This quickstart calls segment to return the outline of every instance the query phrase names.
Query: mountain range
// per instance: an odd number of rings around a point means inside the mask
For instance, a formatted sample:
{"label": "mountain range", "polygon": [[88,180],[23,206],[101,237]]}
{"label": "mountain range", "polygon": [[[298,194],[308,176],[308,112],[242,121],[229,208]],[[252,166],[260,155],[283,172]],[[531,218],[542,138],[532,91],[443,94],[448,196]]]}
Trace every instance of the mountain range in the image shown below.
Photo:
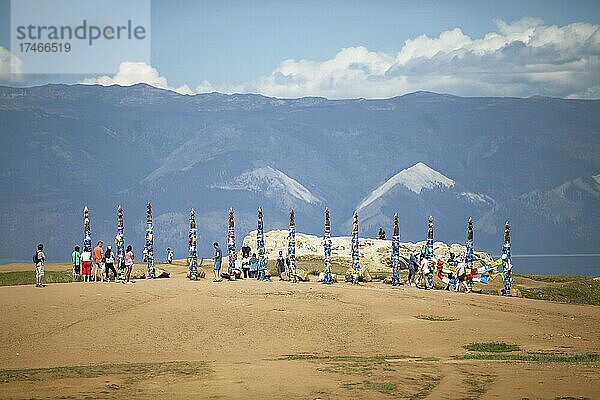
{"label": "mountain range", "polygon": [[189,210],[195,207],[201,255],[208,255],[213,241],[226,242],[228,207],[234,207],[239,241],[256,226],[256,207],[263,206],[266,230],[287,228],[289,208],[295,208],[297,230],[321,235],[324,207],[330,207],[333,235],[348,235],[353,211],[359,212],[361,236],[374,236],[381,225],[391,235],[393,214],[398,211],[402,240],[416,241],[425,239],[428,214],[435,217],[435,240],[464,243],[468,216],[474,218],[476,248],[498,253],[501,247],[504,221],[511,220],[514,253],[598,252],[600,216],[600,101],[547,98],[467,98],[424,92],[377,100],[330,100],[322,98],[281,99],[249,94],[200,94],[189,96],[141,84],[133,86],[51,85],[28,88],[0,87],[0,183],[3,189],[0,198],[0,260],[29,260],[36,243],[45,242],[50,259],[65,260],[73,246],[82,241],[82,214],[85,204],[90,208],[92,238],[112,242],[116,225],[116,209],[120,203],[124,210],[126,241],[139,251],[143,243],[146,201],[153,203],[157,256],[163,259],[166,247],[174,248],[176,257],[186,256]]}

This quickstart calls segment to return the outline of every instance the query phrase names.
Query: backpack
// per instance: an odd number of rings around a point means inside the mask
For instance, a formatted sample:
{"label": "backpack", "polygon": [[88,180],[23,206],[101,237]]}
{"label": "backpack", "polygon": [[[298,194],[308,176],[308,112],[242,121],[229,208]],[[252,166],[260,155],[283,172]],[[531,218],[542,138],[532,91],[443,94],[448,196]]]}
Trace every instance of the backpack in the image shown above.
{"label": "backpack", "polygon": [[36,251],[33,256],[33,262],[36,266],[40,261],[39,260],[38,254],[39,256],[39,251],[36,250]]}

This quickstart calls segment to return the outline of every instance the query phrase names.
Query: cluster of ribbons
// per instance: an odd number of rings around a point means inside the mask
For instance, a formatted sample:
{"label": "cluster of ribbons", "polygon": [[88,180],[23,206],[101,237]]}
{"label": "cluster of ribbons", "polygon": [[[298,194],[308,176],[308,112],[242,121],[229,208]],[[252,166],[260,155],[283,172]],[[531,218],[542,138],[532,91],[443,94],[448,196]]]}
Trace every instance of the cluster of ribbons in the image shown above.
{"label": "cluster of ribbons", "polygon": [[258,212],[257,235],[257,239],[258,265],[258,269],[259,273],[258,280],[265,280],[266,278],[265,272],[267,265],[267,261],[265,253],[265,247],[263,225],[263,215],[262,208],[259,207]]}
{"label": "cluster of ribbons", "polygon": [[501,257],[489,265],[478,267],[469,267],[468,263],[450,262],[446,262],[440,259],[438,259],[436,264],[438,273],[436,274],[442,283],[455,285],[457,280],[448,278],[446,275],[452,274],[453,276],[457,276],[457,273],[464,268],[466,278],[470,281],[485,284],[487,284],[498,276],[506,277],[507,271],[503,268],[508,265]]}
{"label": "cluster of ribbons", "polygon": [[399,275],[399,248],[400,240],[398,220],[398,216],[397,212],[394,216],[394,229],[392,239],[391,264],[392,262],[392,286],[400,286]]}
{"label": "cluster of ribbons", "polygon": [[145,237],[145,248],[146,250],[148,279],[155,279],[154,256],[154,249],[153,226],[152,211],[152,207],[150,203],[147,203],[147,225]]}
{"label": "cluster of ribbons", "polygon": [[124,236],[123,215],[123,211],[121,206],[119,204],[117,212],[117,227],[115,239],[115,243],[117,254],[117,270],[119,275],[118,279],[123,279],[124,269]]}
{"label": "cluster of ribbons", "polygon": [[351,245],[353,269],[352,284],[359,284],[360,268],[359,250],[358,223],[358,215],[355,211],[353,218],[353,228]]}
{"label": "cluster of ribbons", "polygon": [[91,232],[90,226],[89,211],[87,205],[84,209],[84,233],[83,246],[84,250],[87,247],[90,252],[92,251],[92,247]]}
{"label": "cluster of ribbons", "polygon": [[290,282],[296,282],[296,262],[295,255],[296,241],[295,236],[296,232],[295,227],[295,220],[294,211],[292,208],[290,211],[290,220],[288,238],[288,250],[287,254],[289,262],[289,272]]}
{"label": "cluster of ribbons", "polygon": [[332,243],[331,236],[330,215],[327,207],[325,210],[325,221],[323,242],[324,254],[324,269],[323,267],[324,275],[324,284],[333,284],[333,279],[331,265],[331,253]]}
{"label": "cluster of ribbons", "polygon": [[231,277],[235,268],[235,263],[237,259],[235,240],[234,214],[232,207],[231,207],[229,210],[228,233],[227,237],[228,259],[228,273]]}
{"label": "cluster of ribbons", "polygon": [[189,258],[190,280],[197,280],[197,231],[195,217],[195,212],[192,207],[190,214],[190,219],[189,242]]}

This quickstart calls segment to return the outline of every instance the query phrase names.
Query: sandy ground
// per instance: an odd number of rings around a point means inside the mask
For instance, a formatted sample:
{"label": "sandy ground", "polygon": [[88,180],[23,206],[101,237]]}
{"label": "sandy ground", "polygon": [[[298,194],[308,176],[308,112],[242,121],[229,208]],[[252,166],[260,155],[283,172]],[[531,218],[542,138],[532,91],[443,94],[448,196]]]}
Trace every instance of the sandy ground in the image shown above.
{"label": "sandy ground", "polygon": [[[40,290],[31,286],[0,287],[0,398],[86,398],[335,399],[431,398],[436,399],[509,399],[600,398],[600,363],[547,363],[459,360],[452,357],[468,353],[462,346],[474,342],[502,341],[519,344],[524,351],[560,354],[600,352],[600,307],[570,305],[516,298],[420,290],[410,287],[393,288],[379,283],[325,286],[317,283],[259,282],[252,280],[215,283],[206,278],[194,283],[185,279],[185,267],[171,266],[172,278],[137,282],[133,284],[97,283],[54,284]],[[423,320],[417,316],[447,317],[444,321]],[[306,359],[305,354],[321,356],[317,359]]]}

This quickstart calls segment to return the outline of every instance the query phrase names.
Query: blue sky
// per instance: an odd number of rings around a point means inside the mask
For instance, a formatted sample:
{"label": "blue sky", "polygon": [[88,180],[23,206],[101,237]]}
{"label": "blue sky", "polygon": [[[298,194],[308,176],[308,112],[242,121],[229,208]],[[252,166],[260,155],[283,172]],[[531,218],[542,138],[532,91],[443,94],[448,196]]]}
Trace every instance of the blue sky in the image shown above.
{"label": "blue sky", "polygon": [[[344,53],[343,57],[356,57],[356,65],[367,65],[374,52],[389,58],[397,57],[407,41],[425,35],[430,39],[459,27],[461,34],[448,40],[461,40],[462,35],[477,40],[489,33],[499,31],[497,20],[514,23],[527,16],[537,19],[533,26],[551,26],[566,27],[575,23],[587,23],[587,36],[600,21],[600,1],[359,1],[171,1],[153,0],[152,5],[152,27],[151,66],[163,80],[168,80],[168,87],[176,88],[186,84],[190,91],[259,92],[279,96],[322,95],[330,97],[382,97],[416,89],[444,91],[464,95],[512,95],[544,94],[565,97],[585,92],[596,93],[594,75],[598,71],[596,50],[582,49],[587,65],[585,73],[586,84],[552,88],[554,81],[536,86],[537,78],[528,78],[529,87],[517,81],[512,91],[502,90],[508,83],[486,81],[470,85],[474,75],[491,75],[499,65],[479,68],[467,77],[446,80],[444,84],[418,84],[427,78],[407,71],[417,65],[403,63],[399,73],[403,84],[397,78],[390,91],[368,86],[370,81],[389,78],[390,72],[399,68],[390,60],[372,63],[385,65],[387,72],[369,73],[349,85],[338,82],[353,79],[354,74],[346,74],[349,64],[342,68],[342,73],[332,77],[328,75],[327,65],[307,66],[293,64],[286,69],[279,68],[284,60],[307,60],[313,63],[323,63],[333,59],[345,48],[367,50]],[[63,76],[26,76],[20,84],[52,82],[77,82],[87,77],[67,75]],[[425,66],[440,65],[435,77],[454,75],[445,71],[465,67],[440,63],[432,54],[426,54],[431,63]],[[9,27],[2,22],[0,32],[0,47],[9,48]],[[5,21],[8,15],[9,0],[0,0],[0,13]],[[571,68],[572,76],[565,78],[578,81],[582,72],[563,65],[564,69]],[[140,81],[149,80],[146,69],[140,72]],[[446,55],[464,49],[442,48]],[[327,79],[330,83],[313,81]],[[539,30],[540,37],[547,31]],[[124,83],[118,80],[104,82]],[[560,48],[574,47],[568,44]]]}

